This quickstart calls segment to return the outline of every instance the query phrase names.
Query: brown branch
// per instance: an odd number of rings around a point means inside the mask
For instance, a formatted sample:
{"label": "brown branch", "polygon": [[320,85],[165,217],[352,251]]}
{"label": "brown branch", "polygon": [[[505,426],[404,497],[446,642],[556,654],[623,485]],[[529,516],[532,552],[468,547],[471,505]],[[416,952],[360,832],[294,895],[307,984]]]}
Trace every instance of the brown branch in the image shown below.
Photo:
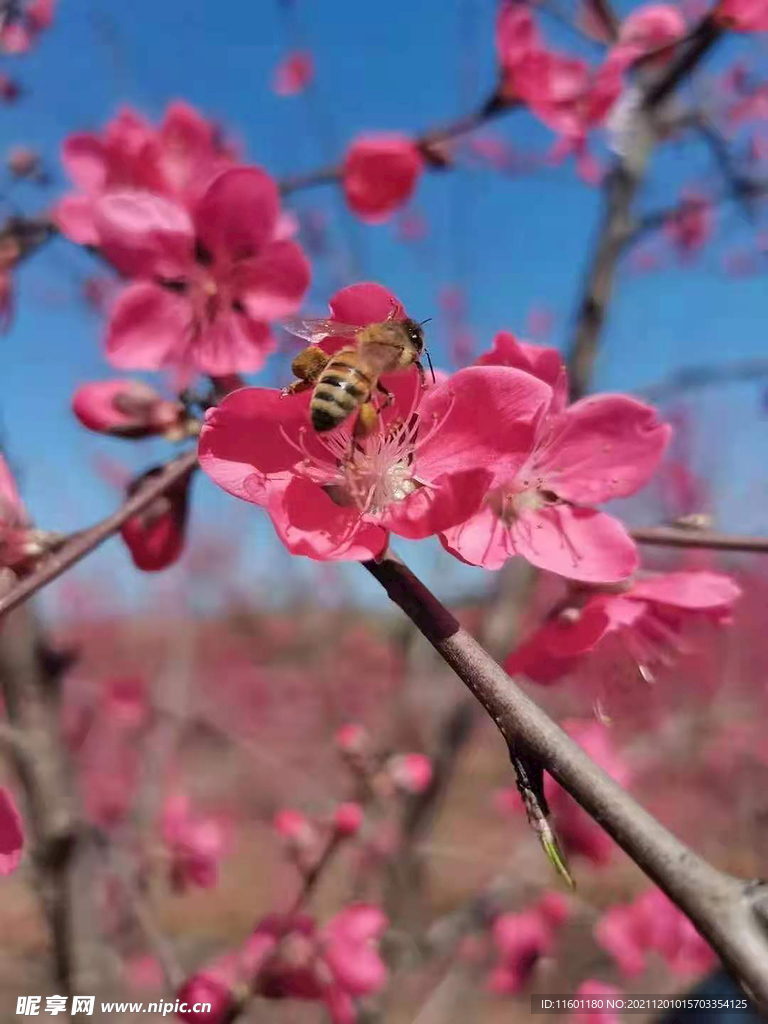
{"label": "brown branch", "polygon": [[683,367],[654,384],[638,389],[637,393],[656,403],[665,401],[687,391],[733,383],[749,383],[768,377],[768,358],[755,358],[722,365],[707,365]]}
{"label": "brown branch", "polygon": [[[521,105],[516,101],[504,101],[495,92],[482,106],[475,111],[443,126],[428,130],[415,139],[416,145],[422,152],[428,165],[441,170],[445,165],[440,159],[436,159],[435,149],[451,140],[469,133],[494,118],[514,109],[518,109]],[[307,173],[284,178],[279,183],[281,194],[286,195],[301,189],[338,182],[343,174],[343,161]]]}
{"label": "brown branch", "polygon": [[668,831],[609,776],[527,696],[403,563],[390,555],[364,565],[383,586],[391,599],[407,614],[490,715],[510,749],[523,748],[542,763],[550,773],[656,884],[681,908],[722,959],[759,1002],[768,1007],[768,931],[764,918],[766,884],[744,881],[716,870]]}
{"label": "brown branch", "polygon": [[0,599],[0,616],[15,608],[80,560],[117,532],[127,520],[140,512],[194,470],[197,460],[197,448],[187,451],[165,465],[162,470],[139,485],[130,497],[113,513],[91,527],[72,535],[59,546],[55,552],[45,557],[36,569],[26,576]]}
{"label": "brown branch", "polygon": [[768,538],[714,532],[692,528],[684,528],[672,526],[657,526],[629,530],[631,535],[638,543],[650,545],[687,548],[697,548],[748,553],[768,554]]}
{"label": "brown branch", "polygon": [[572,399],[577,399],[586,393],[613,289],[619,257],[633,234],[632,206],[643,180],[648,159],[654,143],[654,116],[659,105],[692,70],[721,36],[722,31],[708,15],[702,20],[675,57],[664,70],[645,87],[642,100],[637,111],[639,138],[635,147],[639,151],[619,157],[607,177],[604,186],[603,220],[587,273],[577,314],[568,360]]}
{"label": "brown branch", "polygon": [[97,854],[91,832],[82,820],[72,766],[60,734],[59,675],[55,653],[47,650],[32,610],[25,607],[11,615],[0,632],[0,684],[10,725],[21,739],[9,749],[26,801],[25,816],[31,839],[31,859],[36,884],[50,931],[54,978],[58,989],[67,995],[87,993],[105,996],[117,982],[117,967],[101,936],[97,903],[98,889],[94,882]]}

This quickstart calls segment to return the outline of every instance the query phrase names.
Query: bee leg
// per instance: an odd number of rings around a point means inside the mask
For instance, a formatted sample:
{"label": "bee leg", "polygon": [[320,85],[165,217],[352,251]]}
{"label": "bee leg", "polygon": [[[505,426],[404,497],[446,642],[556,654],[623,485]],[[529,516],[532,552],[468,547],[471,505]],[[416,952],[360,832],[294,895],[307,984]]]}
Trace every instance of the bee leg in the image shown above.
{"label": "bee leg", "polygon": [[377,390],[383,393],[386,397],[384,401],[379,408],[383,409],[389,406],[394,401],[394,397],[393,393],[386,388],[379,382],[377,382]]}
{"label": "bee leg", "polygon": [[374,432],[378,423],[378,411],[372,402],[369,401],[362,404],[359,409],[355,423],[352,440],[353,446],[360,441]]}
{"label": "bee leg", "polygon": [[302,380],[300,379],[281,389],[281,395],[285,397],[301,393],[314,387],[314,382],[310,380]]}

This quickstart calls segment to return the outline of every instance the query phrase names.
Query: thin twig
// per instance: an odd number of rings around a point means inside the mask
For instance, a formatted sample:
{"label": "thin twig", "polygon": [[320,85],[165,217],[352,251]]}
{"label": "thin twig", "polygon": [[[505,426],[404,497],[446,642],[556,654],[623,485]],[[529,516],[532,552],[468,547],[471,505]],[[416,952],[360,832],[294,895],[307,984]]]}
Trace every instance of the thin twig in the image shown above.
{"label": "thin twig", "polygon": [[630,534],[638,543],[661,546],[703,549],[768,554],[768,538],[714,532],[692,528],[683,528],[672,526],[657,526],[630,530]]}
{"label": "thin twig", "polygon": [[[485,103],[475,111],[440,127],[428,130],[414,139],[416,146],[423,152],[428,165],[442,168],[445,164],[430,157],[434,148],[472,131],[494,118],[521,106],[518,101],[502,101],[495,92]],[[343,161],[316,170],[282,179],[279,183],[281,194],[286,195],[301,189],[334,183],[340,180],[343,174]]]}
{"label": "thin twig", "polygon": [[18,606],[83,558],[117,532],[127,520],[139,513],[195,469],[198,451],[194,447],[164,466],[160,472],[141,483],[127,500],[114,512],[89,528],[74,534],[57,548],[56,552],[47,556],[33,572],[26,576],[0,599],[0,616]]}
{"label": "thin twig", "polygon": [[381,583],[390,597],[410,618],[488,712],[510,748],[521,747],[530,752],[653,881],[680,907],[728,966],[762,1004],[768,1006],[768,932],[764,917],[767,885],[744,881],[716,870],[672,835],[596,764],[517,685],[402,562],[390,555],[364,564],[366,569]]}

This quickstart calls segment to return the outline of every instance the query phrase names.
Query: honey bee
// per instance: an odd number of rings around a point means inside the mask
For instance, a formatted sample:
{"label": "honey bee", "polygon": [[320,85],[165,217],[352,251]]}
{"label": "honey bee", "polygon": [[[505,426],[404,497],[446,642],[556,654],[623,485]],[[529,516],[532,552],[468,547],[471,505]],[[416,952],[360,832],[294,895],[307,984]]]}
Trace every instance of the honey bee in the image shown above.
{"label": "honey bee", "polygon": [[[385,395],[383,405],[389,404],[394,396],[379,382],[381,375],[415,366],[423,382],[425,373],[420,361],[424,346],[423,325],[411,319],[398,320],[390,318],[385,321],[360,327],[322,319],[289,319],[282,324],[291,333],[312,343],[292,361],[292,370],[297,380],[284,390],[285,394],[294,394],[313,388],[310,409],[310,421],[317,432],[327,432],[341,425],[354,411],[359,410],[354,432],[356,436],[365,436],[373,432],[378,421],[378,410],[371,399],[375,390]],[[356,342],[329,356],[314,343],[329,335],[353,336]]]}

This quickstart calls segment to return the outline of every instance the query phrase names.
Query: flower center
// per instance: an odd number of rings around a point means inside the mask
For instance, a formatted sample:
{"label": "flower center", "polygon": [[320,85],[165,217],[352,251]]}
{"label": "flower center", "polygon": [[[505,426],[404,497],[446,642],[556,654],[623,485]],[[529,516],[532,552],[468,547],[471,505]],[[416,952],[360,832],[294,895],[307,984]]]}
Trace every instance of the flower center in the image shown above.
{"label": "flower center", "polygon": [[487,504],[500,520],[508,527],[514,524],[522,514],[528,511],[537,511],[560,503],[558,496],[550,490],[544,487],[542,478],[532,479],[516,479],[492,491],[487,497]]}

